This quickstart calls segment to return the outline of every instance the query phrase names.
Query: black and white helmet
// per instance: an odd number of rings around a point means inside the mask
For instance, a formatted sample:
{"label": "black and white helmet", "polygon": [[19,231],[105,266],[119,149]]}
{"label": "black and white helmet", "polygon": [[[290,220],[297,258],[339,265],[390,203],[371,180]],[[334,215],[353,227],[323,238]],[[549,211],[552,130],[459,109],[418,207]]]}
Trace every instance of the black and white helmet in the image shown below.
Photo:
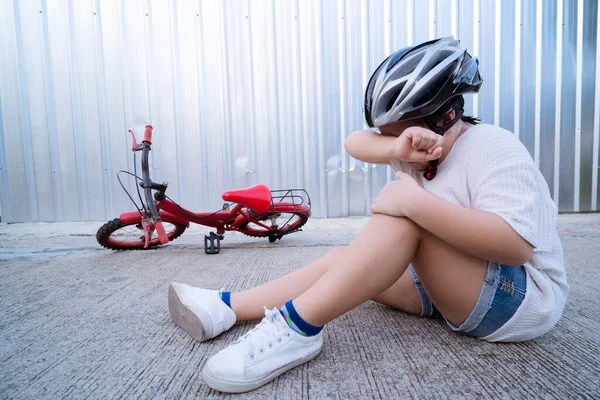
{"label": "black and white helmet", "polygon": [[466,49],[460,46],[460,42],[452,37],[447,37],[400,49],[389,56],[377,69],[371,77],[365,92],[365,102],[364,107],[366,122],[371,127],[377,127],[394,122],[424,117],[432,114],[451,98],[462,94],[478,92],[482,82],[478,67],[478,60],[468,54]]}

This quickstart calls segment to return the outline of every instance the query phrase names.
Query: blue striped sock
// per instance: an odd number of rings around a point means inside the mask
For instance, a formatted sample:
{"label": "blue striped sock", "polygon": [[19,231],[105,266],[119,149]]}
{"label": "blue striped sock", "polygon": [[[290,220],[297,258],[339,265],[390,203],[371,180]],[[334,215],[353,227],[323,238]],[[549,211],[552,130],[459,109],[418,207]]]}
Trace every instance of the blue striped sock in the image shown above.
{"label": "blue striped sock", "polygon": [[222,300],[227,306],[231,308],[230,299],[230,292],[228,292],[224,291],[220,293],[220,296]]}
{"label": "blue striped sock", "polygon": [[312,325],[305,321],[297,312],[293,304],[292,300],[290,300],[279,310],[284,319],[290,327],[292,329],[298,333],[303,336],[314,336],[318,334],[323,328],[323,326],[318,326]]}

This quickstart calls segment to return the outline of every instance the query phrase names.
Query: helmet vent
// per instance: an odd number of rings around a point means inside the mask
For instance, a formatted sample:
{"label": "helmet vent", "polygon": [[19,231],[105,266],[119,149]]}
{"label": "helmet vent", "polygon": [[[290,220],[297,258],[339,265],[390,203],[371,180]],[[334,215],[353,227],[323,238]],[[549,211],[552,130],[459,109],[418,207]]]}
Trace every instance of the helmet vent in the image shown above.
{"label": "helmet vent", "polygon": [[390,98],[386,106],[386,112],[388,112],[393,106],[395,102],[398,98],[404,86],[404,83],[402,86],[398,88],[398,89]]}
{"label": "helmet vent", "polygon": [[432,86],[425,92],[421,98],[414,103],[415,108],[423,106],[432,101],[439,92],[445,85],[448,79],[442,79]]}
{"label": "helmet vent", "polygon": [[406,61],[394,71],[390,72],[391,77],[402,76],[406,76],[413,72],[419,64],[423,58],[426,52],[421,52],[416,54],[415,54],[406,59]]}

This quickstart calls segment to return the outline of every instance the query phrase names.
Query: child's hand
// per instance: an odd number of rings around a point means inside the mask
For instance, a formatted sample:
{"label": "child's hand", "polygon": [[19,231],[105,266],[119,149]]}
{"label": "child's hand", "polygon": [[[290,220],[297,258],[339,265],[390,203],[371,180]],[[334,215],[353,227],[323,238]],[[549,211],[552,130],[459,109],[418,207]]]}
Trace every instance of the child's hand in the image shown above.
{"label": "child's hand", "polygon": [[429,161],[439,159],[442,155],[442,147],[444,140],[443,136],[437,134],[423,127],[414,126],[406,129],[394,142],[394,154],[396,158],[401,161],[416,162]]}
{"label": "child's hand", "polygon": [[419,201],[419,197],[424,191],[411,176],[402,172],[397,173],[398,180],[390,182],[384,186],[371,208],[371,212],[375,214],[384,214],[392,216],[401,217],[407,217],[408,209]]}

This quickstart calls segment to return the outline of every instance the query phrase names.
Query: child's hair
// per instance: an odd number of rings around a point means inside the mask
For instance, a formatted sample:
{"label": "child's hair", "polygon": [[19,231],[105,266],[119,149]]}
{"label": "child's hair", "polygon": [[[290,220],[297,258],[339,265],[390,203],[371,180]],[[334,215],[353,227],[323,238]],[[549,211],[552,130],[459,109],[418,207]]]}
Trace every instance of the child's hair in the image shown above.
{"label": "child's hair", "polygon": [[[434,113],[426,117],[428,122],[434,125],[441,125],[442,120],[445,114],[451,110],[464,110],[464,99],[462,95],[454,97],[447,101]],[[468,124],[475,125],[479,123],[481,119],[470,116],[462,115],[460,119]]]}

